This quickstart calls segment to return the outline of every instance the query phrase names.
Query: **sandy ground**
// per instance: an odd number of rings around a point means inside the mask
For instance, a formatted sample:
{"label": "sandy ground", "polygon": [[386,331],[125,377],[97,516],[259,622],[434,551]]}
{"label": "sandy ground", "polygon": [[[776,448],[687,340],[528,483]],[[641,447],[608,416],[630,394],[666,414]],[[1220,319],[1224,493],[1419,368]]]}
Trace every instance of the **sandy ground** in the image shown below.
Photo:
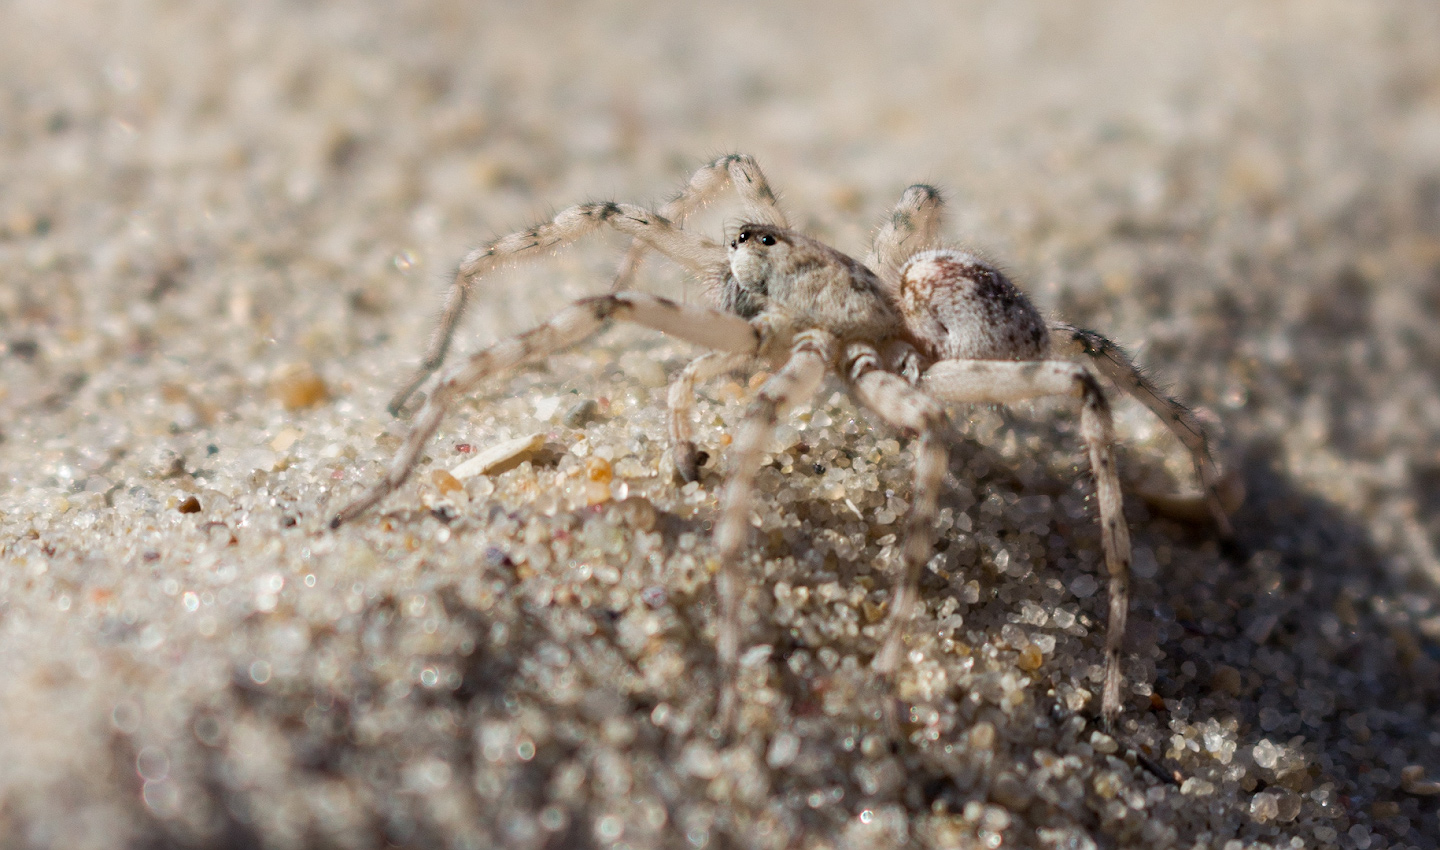
{"label": "sandy ground", "polygon": [[[1440,110],[1440,12],[1432,2],[736,4],[224,3],[11,1],[0,8],[0,844],[8,848],[311,847],[1436,847],[1440,840]],[[1205,418],[1251,495],[1236,517],[1238,546],[1127,500],[1136,553],[1124,713],[1112,737],[1095,725],[1105,602],[1088,469],[1064,404],[961,411],[925,595],[894,687],[869,674],[910,488],[910,448],[831,387],[787,419],[765,467],[750,557],[740,733],[715,730],[714,553],[709,534],[749,376],[719,379],[701,392],[699,439],[713,457],[699,486],[675,487],[665,470],[664,383],[695,349],[627,328],[505,377],[448,418],[413,481],[371,515],[331,533],[326,516],[377,476],[408,427],[382,408],[417,360],[451,270],[466,249],[580,199],[664,200],[697,165],[732,149],[758,157],[799,227],[857,253],[905,185],[925,179],[948,191],[947,238],[997,257],[1049,313],[1109,332]],[[625,241],[610,235],[484,282],[457,346],[461,355],[607,286]],[[1193,488],[1185,452],[1142,408],[1121,402],[1122,468],[1129,491]],[[546,448],[512,470],[459,482],[442,475],[485,447],[538,432]],[[693,301],[703,293],[665,262],[648,264],[638,286]],[[695,222],[718,234],[740,209],[727,199]]]}

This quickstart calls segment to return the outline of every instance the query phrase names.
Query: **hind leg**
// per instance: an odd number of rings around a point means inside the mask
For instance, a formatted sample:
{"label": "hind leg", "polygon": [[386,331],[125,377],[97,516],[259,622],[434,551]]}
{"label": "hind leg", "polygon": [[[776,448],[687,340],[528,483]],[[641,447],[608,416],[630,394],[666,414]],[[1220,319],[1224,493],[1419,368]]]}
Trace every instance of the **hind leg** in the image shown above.
{"label": "hind leg", "polygon": [[1205,431],[1192,411],[1160,390],[1135,364],[1119,346],[1098,333],[1064,324],[1055,324],[1050,327],[1054,352],[1063,356],[1087,358],[1101,374],[1133,396],[1154,413],[1191,453],[1192,460],[1204,491],[1205,507],[1222,537],[1233,538],[1233,526],[1228,516],[1244,501],[1243,486],[1237,477],[1222,477],[1213,458]]}
{"label": "hind leg", "polygon": [[1122,495],[1112,449],[1114,433],[1110,406],[1097,380],[1084,366],[1066,361],[982,361],[948,360],[933,365],[922,378],[921,388],[935,397],[949,401],[1005,404],[1048,396],[1068,396],[1080,399],[1081,435],[1087,449],[1095,481],[1103,550],[1109,578],[1108,594],[1109,618],[1106,637],[1102,713],[1107,723],[1111,725],[1121,709],[1121,651],[1128,617],[1131,547],[1128,528],[1123,515]]}

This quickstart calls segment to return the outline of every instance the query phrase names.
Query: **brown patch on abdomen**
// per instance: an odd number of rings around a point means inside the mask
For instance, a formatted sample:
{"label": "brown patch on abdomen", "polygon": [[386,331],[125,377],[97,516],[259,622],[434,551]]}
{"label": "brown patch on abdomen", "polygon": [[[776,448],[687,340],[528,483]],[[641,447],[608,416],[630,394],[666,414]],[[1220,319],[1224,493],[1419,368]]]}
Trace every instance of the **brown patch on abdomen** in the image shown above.
{"label": "brown patch on abdomen", "polygon": [[1048,350],[1048,334],[1045,323],[1028,298],[997,269],[967,253],[951,250],[936,250],[915,255],[902,269],[899,300],[906,327],[916,344],[932,359],[1029,360],[1042,359]]}

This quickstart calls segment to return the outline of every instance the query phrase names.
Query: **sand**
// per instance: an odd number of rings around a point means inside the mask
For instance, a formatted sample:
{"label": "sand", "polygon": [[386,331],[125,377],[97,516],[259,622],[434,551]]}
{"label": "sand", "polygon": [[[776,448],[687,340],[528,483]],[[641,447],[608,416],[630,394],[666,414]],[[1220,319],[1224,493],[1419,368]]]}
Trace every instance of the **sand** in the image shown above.
{"label": "sand", "polygon": [[[1440,37],[1440,10],[1425,2],[818,4],[196,3],[15,0],[0,10],[0,845],[19,848],[298,847],[1437,847],[1440,837]],[[619,327],[548,361],[496,379],[447,418],[412,481],[370,515],[331,532],[327,516],[379,476],[408,427],[383,407],[417,362],[454,266],[468,249],[582,199],[662,202],[704,161],[735,149],[758,157],[798,228],[858,254],[907,184],[928,180],[947,192],[946,239],[996,259],[1048,314],[1109,333],[1204,419],[1249,491],[1230,547],[1202,526],[1165,517],[1137,494],[1194,489],[1185,450],[1138,404],[1117,400],[1120,458],[1136,554],[1123,716],[1111,735],[1096,723],[1106,601],[1089,472],[1066,404],[961,410],[924,595],[895,683],[870,673],[911,492],[911,448],[831,385],[785,420],[762,472],[748,574],[739,731],[717,729],[713,520],[750,375],[721,378],[702,388],[697,434],[712,458],[698,484],[676,486],[666,468],[665,382],[697,349],[644,331]],[[626,241],[611,234],[481,282],[454,359],[607,288]],[[506,472],[446,477],[489,446],[535,435],[541,445]],[[667,262],[650,262],[636,286],[693,302],[704,292]],[[694,223],[718,236],[741,208],[725,198]]]}

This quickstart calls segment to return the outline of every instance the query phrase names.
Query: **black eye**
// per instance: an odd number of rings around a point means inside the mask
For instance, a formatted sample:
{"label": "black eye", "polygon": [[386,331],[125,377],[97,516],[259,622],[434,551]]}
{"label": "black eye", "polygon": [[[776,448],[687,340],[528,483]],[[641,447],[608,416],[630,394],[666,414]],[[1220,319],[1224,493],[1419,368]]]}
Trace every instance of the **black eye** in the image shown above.
{"label": "black eye", "polygon": [[773,246],[776,242],[774,235],[765,234],[760,239],[761,244],[767,246]]}
{"label": "black eye", "polygon": [[747,242],[751,234],[747,231],[743,231],[739,233],[737,238],[737,242],[742,243]]}

